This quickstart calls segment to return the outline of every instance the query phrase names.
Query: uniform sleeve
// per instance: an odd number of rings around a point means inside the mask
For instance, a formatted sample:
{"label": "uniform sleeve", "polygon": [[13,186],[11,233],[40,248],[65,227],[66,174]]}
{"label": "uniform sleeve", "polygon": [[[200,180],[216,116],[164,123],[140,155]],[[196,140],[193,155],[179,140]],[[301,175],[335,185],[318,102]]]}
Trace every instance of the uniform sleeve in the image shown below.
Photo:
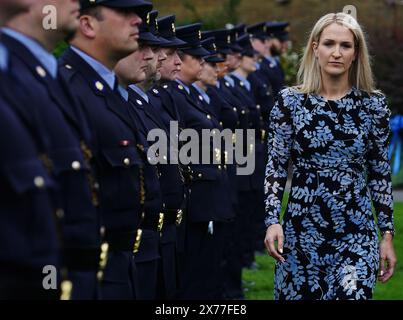
{"label": "uniform sleeve", "polygon": [[393,212],[393,197],[392,192],[391,169],[388,154],[390,140],[391,136],[390,121],[390,111],[387,105],[385,96],[376,93],[371,99],[371,129],[369,134],[367,160],[368,185],[370,192],[372,201],[378,221],[378,226],[381,232],[388,230],[394,231]]}
{"label": "uniform sleeve", "polygon": [[285,89],[278,95],[278,99],[271,111],[269,119],[268,142],[268,160],[265,173],[265,224],[267,227],[274,224],[278,224],[280,219],[281,205],[288,174],[288,164],[290,159],[293,135],[292,115],[292,111],[288,101],[293,101],[287,96],[290,89]]}

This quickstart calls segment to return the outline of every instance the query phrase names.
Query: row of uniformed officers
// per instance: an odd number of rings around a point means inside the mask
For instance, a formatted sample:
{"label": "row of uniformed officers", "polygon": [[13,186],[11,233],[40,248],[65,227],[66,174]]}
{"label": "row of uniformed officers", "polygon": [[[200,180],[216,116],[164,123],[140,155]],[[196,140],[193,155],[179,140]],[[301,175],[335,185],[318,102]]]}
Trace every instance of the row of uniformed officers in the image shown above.
{"label": "row of uniformed officers", "polygon": [[[202,32],[199,23],[175,28],[175,15],[158,18],[150,3],[139,0],[85,0],[80,2],[67,0],[1,0],[0,84],[0,299],[243,299],[242,268],[254,266],[254,250],[262,251],[265,231],[263,220],[264,211],[263,188],[265,157],[265,135],[274,98],[283,85],[284,77],[278,58],[287,42],[287,23],[273,22]],[[180,130],[192,128],[201,134],[202,129],[255,130],[255,143],[244,142],[244,152],[255,155],[255,171],[247,176],[236,175],[237,165],[228,163],[228,153],[212,148],[210,157],[212,164],[176,164],[170,160],[170,148],[176,144],[170,144],[170,126],[176,120]],[[168,152],[160,156],[167,162],[152,165],[148,150],[152,143],[146,140],[148,133],[156,128],[165,130],[168,137]],[[44,28],[43,6],[50,4],[57,8],[57,28]],[[58,60],[50,53],[63,38],[70,44]],[[53,278],[48,265],[57,269],[56,288],[50,284]],[[199,151],[205,149],[200,140]]]}

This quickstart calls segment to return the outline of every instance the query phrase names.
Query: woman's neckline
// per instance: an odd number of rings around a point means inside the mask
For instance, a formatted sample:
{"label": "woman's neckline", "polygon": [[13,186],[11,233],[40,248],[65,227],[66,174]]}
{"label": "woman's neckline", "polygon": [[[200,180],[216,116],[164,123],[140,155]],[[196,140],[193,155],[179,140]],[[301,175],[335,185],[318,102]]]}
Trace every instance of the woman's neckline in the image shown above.
{"label": "woman's neckline", "polygon": [[350,95],[355,89],[354,85],[353,87],[352,85],[346,92],[344,95],[339,98],[335,99],[328,99],[323,96],[319,94],[314,94],[322,100],[326,102],[338,102],[344,99]]}

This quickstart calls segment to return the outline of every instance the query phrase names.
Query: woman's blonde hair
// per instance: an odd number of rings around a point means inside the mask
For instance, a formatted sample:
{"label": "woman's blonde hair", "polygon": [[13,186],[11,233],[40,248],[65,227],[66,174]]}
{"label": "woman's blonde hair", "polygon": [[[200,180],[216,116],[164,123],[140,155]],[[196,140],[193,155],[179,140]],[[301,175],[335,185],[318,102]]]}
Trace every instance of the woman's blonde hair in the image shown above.
{"label": "woman's blonde hair", "polygon": [[364,32],[356,20],[352,16],[345,13],[330,13],[320,18],[312,30],[301,61],[297,77],[299,85],[298,90],[303,93],[319,93],[321,89],[321,78],[320,67],[313,50],[313,42],[319,43],[320,38],[323,31],[326,27],[334,23],[344,26],[350,30],[354,36],[356,55],[356,59],[352,64],[349,71],[349,78],[350,84],[361,90],[371,93],[375,91],[375,85],[371,67],[369,54]]}

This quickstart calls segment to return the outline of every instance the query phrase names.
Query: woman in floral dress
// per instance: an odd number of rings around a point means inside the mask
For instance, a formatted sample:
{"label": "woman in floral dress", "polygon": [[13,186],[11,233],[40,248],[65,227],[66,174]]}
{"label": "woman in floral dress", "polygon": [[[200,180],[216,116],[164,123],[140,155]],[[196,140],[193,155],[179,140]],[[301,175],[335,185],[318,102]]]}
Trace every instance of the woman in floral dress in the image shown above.
{"label": "woman in floral dress", "polygon": [[[388,152],[390,135],[389,120],[390,112],[387,106],[385,96],[375,90],[366,43],[361,27],[352,16],[341,13],[324,15],[316,24],[306,47],[299,72],[300,86],[282,90],[271,113],[265,186],[267,231],[265,241],[269,254],[277,260],[275,275],[275,299],[371,299],[377,278],[384,283],[393,275],[396,259],[392,241],[394,233],[392,188]],[[292,186],[284,218],[280,225],[281,203],[286,183],[289,159],[292,161]],[[379,243],[377,227],[382,235]],[[375,218],[370,204],[375,208]]]}

